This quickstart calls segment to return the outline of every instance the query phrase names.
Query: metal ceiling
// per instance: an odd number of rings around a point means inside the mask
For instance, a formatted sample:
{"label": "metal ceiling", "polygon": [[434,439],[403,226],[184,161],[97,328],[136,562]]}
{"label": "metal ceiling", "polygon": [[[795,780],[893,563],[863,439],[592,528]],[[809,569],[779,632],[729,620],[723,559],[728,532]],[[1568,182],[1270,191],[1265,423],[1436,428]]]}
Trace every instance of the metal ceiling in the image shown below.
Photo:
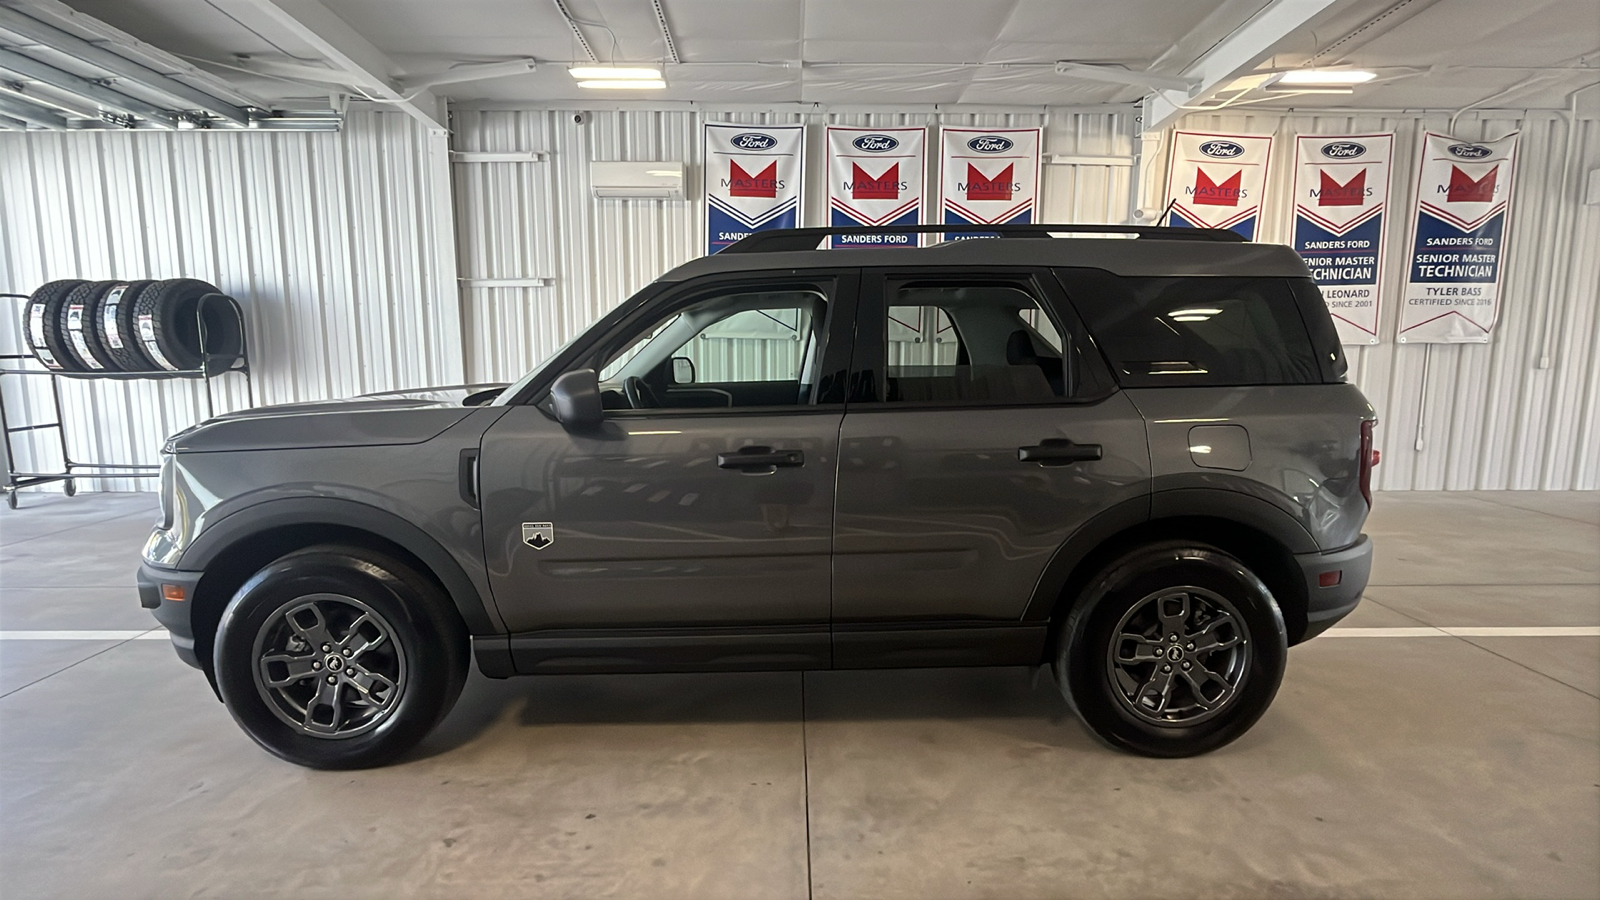
{"label": "metal ceiling", "polygon": [[327,105],[290,112],[275,108],[162,50],[52,0],[3,0],[0,4],[0,130],[159,129],[213,129],[336,130],[343,116]]}
{"label": "metal ceiling", "polygon": [[[720,107],[790,103],[864,107],[927,105],[1076,107],[1137,102],[1147,87],[1096,80],[1057,67],[1064,60],[1129,73],[1179,78],[1244,26],[1275,13],[1299,11],[1299,20],[1240,62],[1244,73],[1316,65],[1346,65],[1376,70],[1380,78],[1348,95],[1273,95],[1224,91],[1220,100],[1194,104],[1291,108],[1455,109],[1470,106],[1565,108],[1572,92],[1600,79],[1600,9],[1593,0],[1124,0],[877,0],[475,0],[466,4],[430,0],[71,0],[75,8],[175,53],[238,88],[278,102],[322,99],[340,67],[304,35],[284,27],[281,12],[322,15],[344,25],[381,55],[380,76],[396,79],[442,73],[459,66],[536,58],[542,65],[517,75],[452,84],[435,93],[457,103],[579,106],[618,100]],[[669,82],[666,91],[597,95],[579,90],[564,70],[567,63],[592,61],[662,64]]]}

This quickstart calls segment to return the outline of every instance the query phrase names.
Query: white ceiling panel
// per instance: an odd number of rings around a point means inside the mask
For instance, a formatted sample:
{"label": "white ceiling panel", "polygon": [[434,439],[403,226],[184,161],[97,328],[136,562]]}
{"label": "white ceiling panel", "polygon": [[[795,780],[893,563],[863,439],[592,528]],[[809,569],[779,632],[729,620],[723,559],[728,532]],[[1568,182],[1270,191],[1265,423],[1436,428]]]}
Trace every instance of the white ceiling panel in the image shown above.
{"label": "white ceiling panel", "polygon": [[[683,63],[666,67],[667,91],[594,93],[576,88],[565,67],[588,58],[553,0],[322,0],[325,6],[389,58],[397,76],[439,72],[456,65],[533,57],[542,63],[534,74],[440,86],[435,92],[450,99],[581,105],[606,100],[742,103],[1077,105],[1135,101],[1145,91],[1055,74],[1056,60],[1091,62],[1174,75],[1273,0],[697,0],[661,0]],[[1341,64],[1377,69],[1382,78],[1350,95],[1238,96],[1233,101],[1273,107],[1457,108],[1489,99],[1502,106],[1564,106],[1572,91],[1600,80],[1600,1],[1581,0],[1342,0],[1333,12],[1284,40],[1264,68]],[[175,54],[249,68],[238,56],[323,67],[327,63],[261,14],[258,0],[68,0],[69,5]],[[602,62],[661,62],[666,53],[650,0],[565,0],[595,56]],[[220,66],[211,71],[266,99],[326,96],[326,86],[289,77],[260,78]]]}

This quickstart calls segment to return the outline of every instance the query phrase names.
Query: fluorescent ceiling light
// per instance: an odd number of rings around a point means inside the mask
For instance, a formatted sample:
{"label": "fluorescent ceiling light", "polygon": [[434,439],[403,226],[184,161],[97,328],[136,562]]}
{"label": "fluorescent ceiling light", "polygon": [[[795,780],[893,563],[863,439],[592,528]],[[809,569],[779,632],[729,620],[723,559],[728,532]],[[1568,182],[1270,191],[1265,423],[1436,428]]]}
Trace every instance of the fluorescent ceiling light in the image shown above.
{"label": "fluorescent ceiling light", "polygon": [[608,80],[589,80],[576,82],[579,88],[592,89],[647,90],[663,89],[667,87],[665,80]]}
{"label": "fluorescent ceiling light", "polygon": [[1324,86],[1340,86],[1361,84],[1376,78],[1376,73],[1354,69],[1299,69],[1284,72],[1276,82],[1282,84]]}
{"label": "fluorescent ceiling light", "polygon": [[648,67],[580,66],[568,68],[570,76],[578,80],[662,80],[662,74],[659,68]]}

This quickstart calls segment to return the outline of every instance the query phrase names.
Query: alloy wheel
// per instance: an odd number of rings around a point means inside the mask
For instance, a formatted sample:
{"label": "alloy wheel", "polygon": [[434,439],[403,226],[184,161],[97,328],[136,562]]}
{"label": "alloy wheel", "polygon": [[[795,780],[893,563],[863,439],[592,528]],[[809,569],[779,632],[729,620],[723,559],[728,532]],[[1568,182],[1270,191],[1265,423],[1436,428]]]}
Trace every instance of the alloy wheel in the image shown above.
{"label": "alloy wheel", "polygon": [[373,608],[355,598],[333,594],[312,594],[291,600],[269,616],[258,631],[254,646],[252,671],[257,689],[270,710],[281,720],[304,735],[327,739],[343,739],[369,732],[394,714],[406,687],[407,670],[405,653],[388,621]]}
{"label": "alloy wheel", "polygon": [[1187,727],[1212,718],[1229,706],[1239,695],[1249,668],[1251,649],[1243,617],[1231,602],[1213,591],[1185,585],[1152,593],[1135,603],[1116,626],[1107,655],[1106,669],[1113,694],[1126,710],[1146,723],[1171,727]]}

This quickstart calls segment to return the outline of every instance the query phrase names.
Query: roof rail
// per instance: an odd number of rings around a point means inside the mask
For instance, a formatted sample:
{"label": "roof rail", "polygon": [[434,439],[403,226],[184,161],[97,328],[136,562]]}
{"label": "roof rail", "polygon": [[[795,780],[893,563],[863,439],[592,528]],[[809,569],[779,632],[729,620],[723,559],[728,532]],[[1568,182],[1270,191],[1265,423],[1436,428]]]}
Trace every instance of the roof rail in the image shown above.
{"label": "roof rail", "polygon": [[866,235],[889,234],[982,234],[1005,238],[1048,238],[1061,233],[1086,234],[1131,235],[1141,239],[1228,242],[1244,242],[1244,237],[1231,230],[1178,227],[1081,224],[1000,224],[994,225],[930,224],[922,225],[866,227],[816,227],[757,231],[724,248],[720,253],[789,252],[816,250],[824,237],[858,234]]}

